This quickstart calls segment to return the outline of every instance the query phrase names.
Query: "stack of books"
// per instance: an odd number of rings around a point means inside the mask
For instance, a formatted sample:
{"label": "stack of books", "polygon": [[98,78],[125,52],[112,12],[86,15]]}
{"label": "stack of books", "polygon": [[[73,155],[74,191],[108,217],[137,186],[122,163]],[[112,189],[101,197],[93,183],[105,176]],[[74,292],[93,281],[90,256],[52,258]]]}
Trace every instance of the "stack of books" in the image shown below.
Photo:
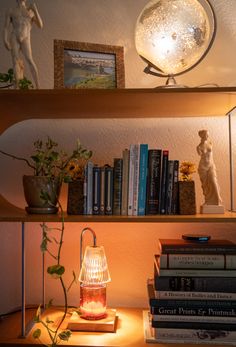
{"label": "stack of books", "polygon": [[183,240],[159,239],[159,254],[154,256],[154,279],[148,281],[148,288],[150,311],[145,313],[145,333],[147,342],[172,343],[206,343],[228,345],[236,345],[236,244],[227,240],[210,240],[206,242],[192,242]]}

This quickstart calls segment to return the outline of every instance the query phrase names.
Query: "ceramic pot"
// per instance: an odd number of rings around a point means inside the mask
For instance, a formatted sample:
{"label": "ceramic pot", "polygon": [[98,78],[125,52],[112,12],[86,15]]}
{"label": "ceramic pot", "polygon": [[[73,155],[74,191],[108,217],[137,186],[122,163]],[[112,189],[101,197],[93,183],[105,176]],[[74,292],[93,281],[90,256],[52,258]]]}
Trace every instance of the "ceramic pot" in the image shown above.
{"label": "ceramic pot", "polygon": [[[31,214],[50,214],[57,213],[58,209],[57,204],[60,192],[61,185],[58,179],[52,179],[48,177],[42,176],[33,176],[23,175],[23,184],[25,199],[28,205],[26,208],[26,211]],[[50,197],[50,203],[47,203],[40,197],[42,192],[46,192]]]}

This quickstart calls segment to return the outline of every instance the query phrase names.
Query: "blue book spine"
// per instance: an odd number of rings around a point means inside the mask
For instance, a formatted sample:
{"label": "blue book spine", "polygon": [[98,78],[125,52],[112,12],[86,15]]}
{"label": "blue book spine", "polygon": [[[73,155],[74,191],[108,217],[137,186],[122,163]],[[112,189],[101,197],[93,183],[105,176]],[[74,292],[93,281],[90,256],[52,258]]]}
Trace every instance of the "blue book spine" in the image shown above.
{"label": "blue book spine", "polygon": [[148,144],[140,144],[140,155],[139,174],[139,180],[138,199],[138,215],[145,215],[146,205],[146,197],[147,179],[147,175],[148,155]]}

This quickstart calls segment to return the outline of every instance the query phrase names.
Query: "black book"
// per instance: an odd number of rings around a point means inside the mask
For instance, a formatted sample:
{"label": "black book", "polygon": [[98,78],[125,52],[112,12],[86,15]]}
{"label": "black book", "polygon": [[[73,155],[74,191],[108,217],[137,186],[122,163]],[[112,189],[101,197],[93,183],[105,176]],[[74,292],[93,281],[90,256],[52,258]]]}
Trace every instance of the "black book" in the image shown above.
{"label": "black book", "polygon": [[123,164],[123,160],[120,158],[115,158],[114,161],[114,176],[113,203],[113,214],[116,215],[121,215],[122,194],[122,178]]}
{"label": "black book", "polygon": [[112,215],[113,211],[113,167],[107,166],[105,168],[105,215]]}
{"label": "black book", "polygon": [[93,214],[96,215],[100,214],[100,199],[101,187],[100,182],[101,168],[97,166],[94,166],[93,169]]}
{"label": "black book", "polygon": [[161,165],[161,157],[162,151],[159,149],[150,149],[148,152],[148,165],[147,186],[146,211],[147,216],[148,215],[153,215],[158,214],[159,206],[160,187]]}
{"label": "black book", "polygon": [[168,162],[169,152],[168,150],[164,150],[163,152],[162,161],[161,179],[160,194],[160,214],[166,214],[166,203],[167,193],[168,175]]}

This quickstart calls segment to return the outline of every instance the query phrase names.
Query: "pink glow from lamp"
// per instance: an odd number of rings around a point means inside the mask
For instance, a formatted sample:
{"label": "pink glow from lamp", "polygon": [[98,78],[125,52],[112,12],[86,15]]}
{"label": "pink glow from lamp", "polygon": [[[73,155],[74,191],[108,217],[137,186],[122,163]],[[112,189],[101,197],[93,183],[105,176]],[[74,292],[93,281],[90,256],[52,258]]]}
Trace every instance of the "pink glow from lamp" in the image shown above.
{"label": "pink glow from lamp", "polygon": [[[80,256],[81,262],[79,279],[80,283],[80,305],[81,317],[85,319],[92,320],[96,320],[101,319],[106,317],[106,284],[111,281],[104,249],[102,246],[96,246],[96,235],[94,231],[90,228],[86,228],[82,230],[80,244]],[[83,236],[86,231],[90,231],[93,236],[93,246],[87,246],[83,255]]]}

